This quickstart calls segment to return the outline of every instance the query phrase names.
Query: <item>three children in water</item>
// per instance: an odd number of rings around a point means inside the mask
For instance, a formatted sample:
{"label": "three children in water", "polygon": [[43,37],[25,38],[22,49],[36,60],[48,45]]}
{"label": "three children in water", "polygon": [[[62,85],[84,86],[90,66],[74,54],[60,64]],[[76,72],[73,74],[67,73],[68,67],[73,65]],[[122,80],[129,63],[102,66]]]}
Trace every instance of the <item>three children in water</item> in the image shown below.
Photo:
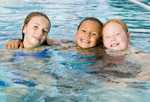
{"label": "three children in water", "polygon": [[[78,46],[84,49],[96,47],[103,44],[106,49],[119,50],[124,50],[128,48],[129,42],[129,37],[128,28],[126,24],[119,20],[115,19],[114,19],[107,21],[103,26],[103,24],[99,19],[92,17],[88,17],[84,19],[83,19],[78,26],[75,35],[75,42],[77,45]],[[56,43],[57,43],[57,41],[50,39],[48,39],[48,32],[49,32],[51,27],[51,23],[47,15],[44,14],[40,12],[31,12],[25,19],[22,29],[22,39],[14,40],[9,41],[6,45],[6,48],[32,48],[37,47],[43,45],[52,45]]]}

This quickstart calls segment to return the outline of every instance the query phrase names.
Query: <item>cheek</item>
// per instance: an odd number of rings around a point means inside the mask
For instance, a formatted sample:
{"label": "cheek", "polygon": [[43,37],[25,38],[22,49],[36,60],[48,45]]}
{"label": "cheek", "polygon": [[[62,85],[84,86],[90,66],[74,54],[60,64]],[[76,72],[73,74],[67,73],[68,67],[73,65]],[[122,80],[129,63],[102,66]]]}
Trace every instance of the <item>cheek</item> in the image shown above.
{"label": "cheek", "polygon": [[76,35],[76,40],[81,40],[79,39],[83,38],[83,34],[79,33],[77,34]]}
{"label": "cheek", "polygon": [[122,46],[126,47],[128,45],[128,41],[126,39],[123,43],[122,41]]}
{"label": "cheek", "polygon": [[79,33],[77,31],[75,34],[75,35],[76,40],[79,36]]}
{"label": "cheek", "polygon": [[109,39],[103,38],[103,42],[106,43],[110,40]]}
{"label": "cheek", "polygon": [[124,37],[123,37],[119,39],[122,44],[125,45],[129,42],[128,41],[125,35]]}
{"label": "cheek", "polygon": [[127,35],[124,40],[126,44],[127,42],[128,44],[128,40]]}
{"label": "cheek", "polygon": [[26,29],[26,31],[25,35],[32,36],[34,35],[32,34],[34,34],[32,29]]}
{"label": "cheek", "polygon": [[91,41],[94,43],[97,43],[98,42],[98,38],[97,37],[93,37],[92,39],[91,37]]}
{"label": "cheek", "polygon": [[109,39],[105,39],[103,42],[105,47],[109,47],[109,46],[111,43]]}
{"label": "cheek", "polygon": [[75,41],[78,42],[79,37],[76,33],[75,37]]}

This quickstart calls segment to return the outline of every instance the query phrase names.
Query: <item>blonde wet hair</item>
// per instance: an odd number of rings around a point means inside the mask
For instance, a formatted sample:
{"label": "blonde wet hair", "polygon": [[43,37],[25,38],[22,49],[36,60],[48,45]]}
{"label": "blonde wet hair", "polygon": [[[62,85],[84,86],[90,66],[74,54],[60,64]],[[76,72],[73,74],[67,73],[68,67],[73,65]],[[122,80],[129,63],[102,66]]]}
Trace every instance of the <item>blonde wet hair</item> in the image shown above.
{"label": "blonde wet hair", "polygon": [[104,29],[107,24],[108,26],[108,24],[113,22],[121,25],[121,26],[127,34],[128,32],[128,28],[127,24],[126,24],[122,21],[119,19],[112,19],[108,20],[104,25],[103,27]]}

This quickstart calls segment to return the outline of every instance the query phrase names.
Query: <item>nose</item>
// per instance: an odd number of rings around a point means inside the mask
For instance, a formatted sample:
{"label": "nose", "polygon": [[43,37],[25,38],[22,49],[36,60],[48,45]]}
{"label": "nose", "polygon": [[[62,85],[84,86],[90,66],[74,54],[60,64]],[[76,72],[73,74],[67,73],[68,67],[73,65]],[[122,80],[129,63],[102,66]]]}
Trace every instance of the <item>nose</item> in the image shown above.
{"label": "nose", "polygon": [[43,33],[43,30],[39,29],[40,30],[37,30],[36,34],[38,35],[36,36],[42,37]]}
{"label": "nose", "polygon": [[91,32],[87,32],[86,35],[87,38],[90,38],[91,34]]}
{"label": "nose", "polygon": [[113,35],[111,40],[114,41],[116,40],[116,37],[114,36]]}

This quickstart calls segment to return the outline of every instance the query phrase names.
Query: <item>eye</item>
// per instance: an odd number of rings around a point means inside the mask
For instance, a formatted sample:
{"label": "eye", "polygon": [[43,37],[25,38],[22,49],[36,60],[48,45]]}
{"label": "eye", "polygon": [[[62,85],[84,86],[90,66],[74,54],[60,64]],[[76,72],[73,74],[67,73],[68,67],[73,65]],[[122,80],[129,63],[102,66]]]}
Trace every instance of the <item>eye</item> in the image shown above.
{"label": "eye", "polygon": [[37,25],[34,25],[33,28],[35,30],[39,28]]}
{"label": "eye", "polygon": [[85,33],[87,31],[83,29],[81,31]]}
{"label": "eye", "polygon": [[96,32],[92,32],[91,35],[93,36],[97,36],[98,34]]}

